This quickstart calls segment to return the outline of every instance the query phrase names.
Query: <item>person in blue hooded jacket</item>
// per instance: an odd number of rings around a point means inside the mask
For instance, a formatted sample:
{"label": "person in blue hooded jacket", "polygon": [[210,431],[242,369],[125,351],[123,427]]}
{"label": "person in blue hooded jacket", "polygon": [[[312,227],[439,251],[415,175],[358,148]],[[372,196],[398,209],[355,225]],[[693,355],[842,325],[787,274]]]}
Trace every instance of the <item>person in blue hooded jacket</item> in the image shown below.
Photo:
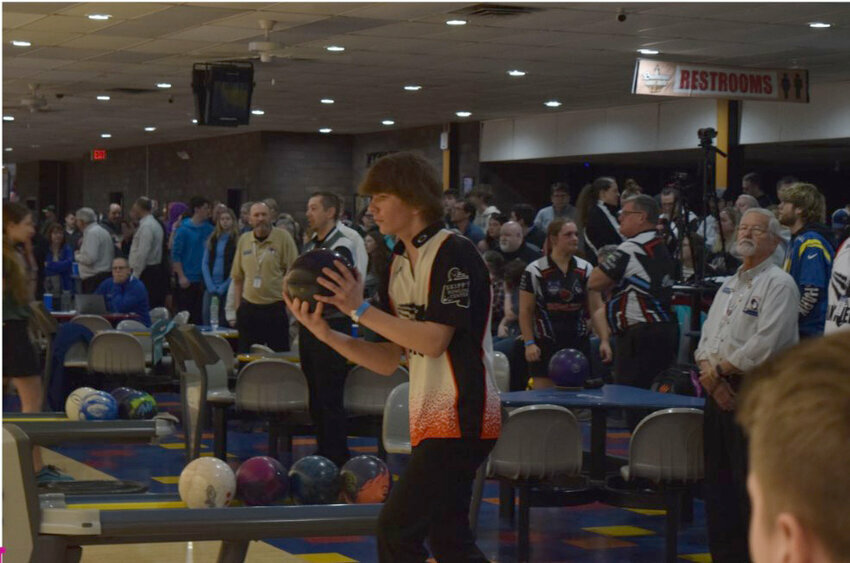
{"label": "person in blue hooded jacket", "polygon": [[107,310],[113,313],[132,313],[137,315],[143,324],[150,326],[151,322],[149,311],[149,300],[147,291],[143,283],[132,275],[127,258],[120,257],[114,259],[112,263],[112,277],[100,283],[94,294],[103,295]]}
{"label": "person in blue hooded jacket", "polygon": [[827,309],[827,291],[834,254],[831,233],[827,227],[821,224],[825,219],[825,200],[817,187],[812,184],[797,182],[780,189],[779,221],[790,229],[792,237],[785,259],[784,268],[796,281],[801,298],[798,324],[800,339],[823,335]]}
{"label": "person in blue hooded jacket", "polygon": [[202,268],[203,257],[207,240],[215,229],[209,221],[211,210],[211,204],[206,198],[197,195],[190,200],[189,206],[192,215],[181,222],[177,228],[172,247],[172,266],[178,282],[175,294],[177,311],[189,311],[189,322],[198,325],[203,323],[203,298],[205,289]]}

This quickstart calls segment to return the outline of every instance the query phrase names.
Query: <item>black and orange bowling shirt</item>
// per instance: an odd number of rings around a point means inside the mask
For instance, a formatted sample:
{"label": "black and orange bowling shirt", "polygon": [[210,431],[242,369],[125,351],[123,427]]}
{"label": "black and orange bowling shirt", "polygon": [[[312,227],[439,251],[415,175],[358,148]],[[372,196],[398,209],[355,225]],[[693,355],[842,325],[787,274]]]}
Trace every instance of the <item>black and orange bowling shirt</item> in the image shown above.
{"label": "black and orange bowling shirt", "polygon": [[415,321],[429,321],[454,327],[455,331],[446,351],[437,358],[430,358],[411,350],[407,350],[410,375],[410,425],[411,445],[416,446],[424,439],[496,439],[500,433],[501,419],[499,394],[493,378],[493,354],[490,327],[491,292],[489,274],[483,259],[471,241],[442,228],[440,224],[434,224],[417,235],[413,242],[420,254],[412,270],[402,242],[396,244],[389,270],[388,300],[382,300],[396,316]]}

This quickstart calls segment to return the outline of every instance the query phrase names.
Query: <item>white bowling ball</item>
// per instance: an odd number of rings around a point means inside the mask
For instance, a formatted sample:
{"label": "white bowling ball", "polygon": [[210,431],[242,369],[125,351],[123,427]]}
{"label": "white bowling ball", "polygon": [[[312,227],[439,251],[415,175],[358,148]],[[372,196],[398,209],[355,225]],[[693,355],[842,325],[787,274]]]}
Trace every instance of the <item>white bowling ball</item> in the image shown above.
{"label": "white bowling ball", "polygon": [[222,460],[212,457],[201,457],[190,462],[181,473],[178,484],[180,498],[190,508],[217,508],[227,506],[234,497],[236,490],[236,479],[233,470]]}
{"label": "white bowling ball", "polygon": [[80,420],[80,408],[87,395],[96,391],[96,390],[90,387],[81,387],[74,390],[67,398],[65,404],[65,409],[66,415],[69,420]]}

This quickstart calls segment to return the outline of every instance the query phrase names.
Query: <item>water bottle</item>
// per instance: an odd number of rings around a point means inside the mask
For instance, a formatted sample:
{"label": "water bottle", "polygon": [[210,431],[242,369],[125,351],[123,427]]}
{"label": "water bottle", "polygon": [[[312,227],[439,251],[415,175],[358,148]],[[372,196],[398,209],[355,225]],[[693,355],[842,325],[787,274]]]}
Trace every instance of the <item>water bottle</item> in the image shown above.
{"label": "water bottle", "polygon": [[218,330],[219,324],[219,297],[216,295],[212,295],[210,303],[210,324],[213,331]]}

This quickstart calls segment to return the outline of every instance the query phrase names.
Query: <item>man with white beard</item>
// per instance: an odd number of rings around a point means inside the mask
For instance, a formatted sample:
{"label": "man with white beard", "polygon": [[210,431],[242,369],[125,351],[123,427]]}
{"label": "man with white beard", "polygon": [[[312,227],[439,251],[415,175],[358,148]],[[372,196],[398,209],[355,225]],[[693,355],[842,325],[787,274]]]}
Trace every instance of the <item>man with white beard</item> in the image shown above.
{"label": "man with white beard", "polygon": [[508,221],[502,225],[500,229],[499,250],[507,263],[515,259],[519,259],[528,264],[542,257],[542,251],[537,247],[524,240],[522,226],[518,223],[514,221]]}
{"label": "man with white beard", "polygon": [[695,359],[700,369],[700,382],[709,395],[706,400],[704,428],[705,484],[706,513],[710,549],[713,561],[719,563],[749,561],[748,541],[749,503],[746,489],[747,467],[747,446],[741,429],[735,421],[736,395],[747,372],[798,341],[798,319],[799,293],[794,279],[775,264],[770,258],[780,240],[780,224],[772,213],[763,208],[749,209],[742,218],[737,231],[737,249],[744,261],[736,274],[725,281],[716,295],[703,328]]}

